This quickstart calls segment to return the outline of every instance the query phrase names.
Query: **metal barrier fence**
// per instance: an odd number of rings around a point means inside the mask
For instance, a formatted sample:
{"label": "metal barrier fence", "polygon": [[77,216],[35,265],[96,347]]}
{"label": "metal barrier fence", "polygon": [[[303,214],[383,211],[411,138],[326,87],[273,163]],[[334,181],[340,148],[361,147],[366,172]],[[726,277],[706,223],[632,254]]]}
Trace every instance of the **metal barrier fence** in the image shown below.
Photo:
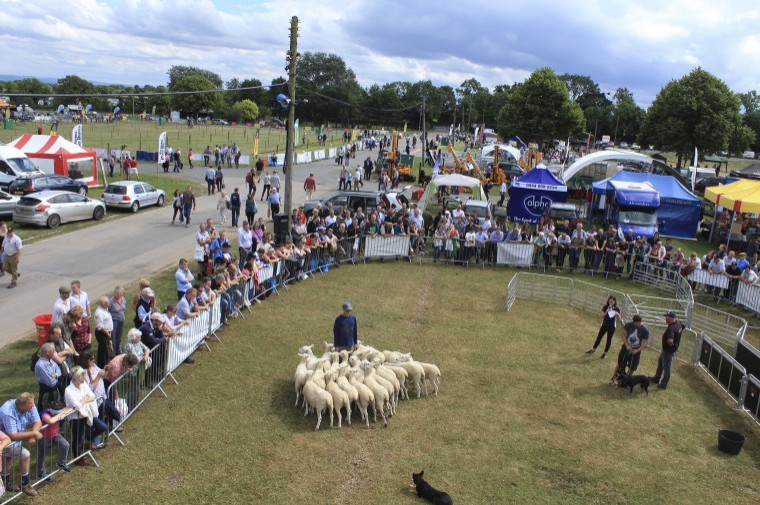
{"label": "metal barrier fence", "polygon": [[704,332],[712,337],[716,341],[731,348],[735,353],[736,342],[743,339],[747,326],[747,321],[740,317],[703,304],[694,303],[691,312],[690,316],[687,321],[689,327],[700,333]]}
{"label": "metal barrier fence", "polygon": [[749,373],[744,379],[745,383],[745,393],[743,399],[743,409],[756,423],[760,424],[760,379]]}
{"label": "metal barrier fence", "polygon": [[[9,503],[23,496],[22,487],[22,475],[28,474],[30,487],[35,488],[62,472],[72,471],[70,466],[83,459],[89,459],[95,466],[99,466],[90,448],[84,445],[90,438],[82,428],[82,423],[74,411],[68,411],[55,415],[44,410],[41,417],[51,422],[43,423],[40,431],[43,437],[32,445],[18,441],[12,443],[3,450],[2,475],[7,493],[3,498],[2,505]],[[24,468],[29,469],[25,473]]]}
{"label": "metal barrier fence", "polygon": [[746,370],[734,358],[711,339],[703,333],[701,340],[701,350],[698,361],[695,364],[707,371],[709,376],[714,379],[717,384],[736,401],[736,406],[740,406],[743,401],[742,380],[746,375]]}

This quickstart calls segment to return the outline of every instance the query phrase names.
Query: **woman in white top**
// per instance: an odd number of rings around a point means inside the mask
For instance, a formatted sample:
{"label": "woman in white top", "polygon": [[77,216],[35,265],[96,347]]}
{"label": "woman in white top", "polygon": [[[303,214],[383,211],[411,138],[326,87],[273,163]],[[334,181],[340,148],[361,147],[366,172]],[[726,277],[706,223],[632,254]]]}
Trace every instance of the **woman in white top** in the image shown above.
{"label": "woman in white top", "polygon": [[216,207],[219,213],[220,217],[220,225],[226,225],[226,220],[228,200],[225,191],[220,191]]}
{"label": "woman in white top", "polygon": [[[71,382],[65,391],[65,401],[67,407],[74,409],[74,413],[70,415],[72,426],[72,448],[75,459],[80,457],[83,451],[97,449],[91,442],[96,437],[107,430],[107,426],[97,416],[97,402],[96,397],[86,381],[87,372],[81,366],[75,366],[71,372]],[[77,459],[75,464],[81,466],[88,466],[89,462],[84,459]]]}

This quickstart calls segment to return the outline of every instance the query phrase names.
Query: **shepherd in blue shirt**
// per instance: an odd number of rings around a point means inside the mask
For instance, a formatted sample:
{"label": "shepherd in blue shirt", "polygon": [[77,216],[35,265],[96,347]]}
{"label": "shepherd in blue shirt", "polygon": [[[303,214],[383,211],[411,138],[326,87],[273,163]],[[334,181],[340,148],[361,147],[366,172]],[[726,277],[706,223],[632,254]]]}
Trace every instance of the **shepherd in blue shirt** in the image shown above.
{"label": "shepherd in blue shirt", "polygon": [[336,318],[333,329],[334,335],[334,344],[336,351],[353,349],[358,344],[357,323],[355,316],[351,314],[352,310],[352,306],[350,302],[345,302],[343,305],[343,313]]}

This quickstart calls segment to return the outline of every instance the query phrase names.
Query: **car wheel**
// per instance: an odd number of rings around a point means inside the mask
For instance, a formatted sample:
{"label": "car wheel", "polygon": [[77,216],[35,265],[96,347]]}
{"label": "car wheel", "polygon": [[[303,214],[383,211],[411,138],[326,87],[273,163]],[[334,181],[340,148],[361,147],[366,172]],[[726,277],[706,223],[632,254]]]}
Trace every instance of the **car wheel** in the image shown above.
{"label": "car wheel", "polygon": [[165,202],[164,199],[164,197],[165,196],[161,195],[158,197],[157,204],[159,207],[163,207]]}
{"label": "car wheel", "polygon": [[135,201],[130,208],[133,213],[137,213],[139,210],[139,208],[140,206],[138,201]]}
{"label": "car wheel", "polygon": [[50,216],[49,217],[47,221],[47,225],[50,229],[54,229],[58,227],[60,224],[60,217],[54,214]]}
{"label": "car wheel", "polygon": [[83,186],[79,188],[78,193],[82,196],[86,196],[87,192],[87,188]]}
{"label": "car wheel", "polygon": [[93,219],[97,221],[102,220],[104,216],[105,212],[103,208],[98,206],[94,210],[93,215]]}

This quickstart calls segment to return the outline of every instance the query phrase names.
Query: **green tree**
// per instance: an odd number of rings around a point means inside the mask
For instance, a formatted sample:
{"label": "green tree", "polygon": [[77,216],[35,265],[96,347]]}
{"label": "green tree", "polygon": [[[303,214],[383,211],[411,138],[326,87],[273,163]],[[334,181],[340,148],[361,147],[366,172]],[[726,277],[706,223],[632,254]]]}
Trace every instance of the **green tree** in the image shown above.
{"label": "green tree", "polygon": [[570,135],[584,131],[585,119],[579,105],[570,101],[568,89],[551,68],[543,68],[533,72],[525,82],[513,89],[497,116],[496,121],[499,134],[506,138],[518,134],[525,140],[538,142],[566,138]]}
{"label": "green tree", "polygon": [[615,94],[614,110],[615,128],[613,135],[614,142],[621,140],[632,142],[636,139],[644,119],[645,113],[634,101],[632,93],[626,88],[619,88]]}
{"label": "green tree", "polygon": [[[13,81],[13,92],[18,93],[41,94],[52,94],[53,90],[52,86],[41,81],[35,78],[27,78]],[[47,97],[18,96],[13,98],[13,104],[27,104],[34,108],[37,106],[37,102],[41,99],[46,100]]]}
{"label": "green tree", "polygon": [[306,51],[297,62],[297,74],[299,78],[298,89],[298,99],[306,98],[308,102],[300,102],[298,106],[298,115],[303,119],[310,120],[318,124],[327,121],[339,122],[350,126],[359,115],[355,107],[359,105],[362,95],[362,90],[357,81],[354,73],[340,56],[321,52],[314,53]]}
{"label": "green tree", "polygon": [[570,100],[578,104],[583,111],[586,122],[585,129],[595,135],[600,136],[598,132],[612,132],[615,125],[613,104],[604,92],[602,92],[598,85],[591,77],[572,74],[563,74],[558,77],[563,81],[568,89]]}
{"label": "green tree", "polygon": [[738,96],[732,92],[724,82],[701,68],[697,68],[679,80],[673,80],[661,89],[648,111],[644,120],[639,137],[639,143],[643,145],[652,145],[657,149],[674,151],[678,157],[678,164],[693,155],[695,145],[702,152],[715,152],[726,149],[732,141],[734,149],[740,150],[746,148],[740,144],[749,138],[742,121],[740,110],[741,104]]}
{"label": "green tree", "polygon": [[168,88],[173,91],[175,84],[184,78],[195,75],[200,75],[212,83],[213,87],[212,89],[221,89],[223,86],[223,79],[217,74],[208,70],[192,66],[174,65],[168,71],[169,79]]}
{"label": "green tree", "polygon": [[746,113],[754,112],[760,110],[760,96],[754,89],[746,93],[739,93],[738,95],[742,105]]}
{"label": "green tree", "polygon": [[235,103],[232,108],[235,111],[242,121],[253,121],[257,119],[259,115],[259,108],[257,104],[252,101],[248,99],[245,99]]}
{"label": "green tree", "polygon": [[75,75],[69,75],[58,80],[54,89],[57,94],[71,94],[76,96],[70,97],[56,97],[53,101],[54,106],[57,107],[62,104],[64,105],[80,103],[85,103],[92,99],[96,92],[95,86],[91,83]]}
{"label": "green tree", "polygon": [[744,125],[750,129],[754,133],[754,137],[750,143],[751,148],[756,152],[760,152],[760,110],[755,110],[757,111],[748,112],[744,115],[743,120]]}
{"label": "green tree", "polygon": [[462,82],[456,91],[459,99],[462,112],[463,122],[467,121],[463,129],[469,131],[472,127],[473,122],[479,122],[480,112],[476,104],[482,108],[484,100],[484,95],[489,93],[486,87],[485,89],[478,80],[473,77]]}
{"label": "green tree", "polygon": [[[172,107],[176,110],[184,112],[186,115],[196,117],[201,113],[208,113],[216,111],[222,106],[222,101],[219,92],[211,92],[209,93],[192,93],[172,96],[171,101]],[[172,91],[205,91],[218,89],[213,83],[201,75],[196,74],[179,79],[173,86]]]}
{"label": "green tree", "polygon": [[251,78],[249,79],[245,79],[240,82],[240,88],[259,88],[256,89],[245,90],[238,92],[239,100],[247,99],[261,106],[267,103],[268,94],[268,90],[264,88],[261,88],[262,82],[257,79]]}

